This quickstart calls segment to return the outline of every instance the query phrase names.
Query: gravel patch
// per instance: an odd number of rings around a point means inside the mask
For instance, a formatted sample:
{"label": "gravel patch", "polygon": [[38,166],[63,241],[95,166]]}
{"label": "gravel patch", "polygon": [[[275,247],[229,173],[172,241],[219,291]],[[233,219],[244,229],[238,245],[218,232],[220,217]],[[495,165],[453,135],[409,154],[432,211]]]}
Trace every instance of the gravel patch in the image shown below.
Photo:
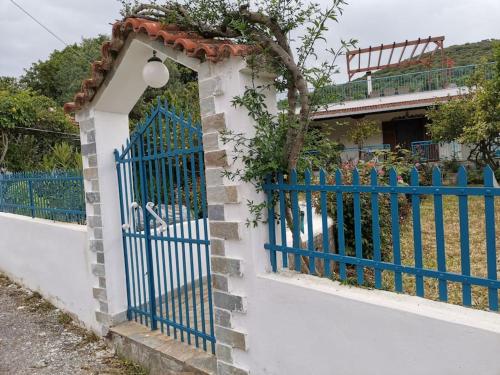
{"label": "gravel patch", "polygon": [[103,340],[94,334],[74,324],[70,316],[57,309],[48,302],[42,299],[38,293],[25,289],[14,283],[0,273],[0,375],[35,374],[45,375],[82,374],[144,375],[148,373],[138,366],[120,358],[107,346]]}

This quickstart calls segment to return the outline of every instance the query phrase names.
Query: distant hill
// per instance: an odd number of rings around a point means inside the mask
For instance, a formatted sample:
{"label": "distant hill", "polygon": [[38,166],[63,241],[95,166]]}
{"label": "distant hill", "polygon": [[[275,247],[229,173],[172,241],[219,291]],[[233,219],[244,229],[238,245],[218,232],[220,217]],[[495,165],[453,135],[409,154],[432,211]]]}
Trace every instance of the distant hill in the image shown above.
{"label": "distant hill", "polygon": [[[500,40],[490,39],[472,43],[467,43],[460,45],[453,45],[444,49],[446,57],[451,59],[455,62],[455,66],[461,66],[475,64],[482,62],[484,58],[488,61],[493,61],[493,43],[500,43]],[[425,70],[430,69],[424,65],[418,65],[404,68],[392,68],[384,69],[376,72],[371,76],[378,77],[382,77],[391,75],[395,75]],[[441,55],[439,51],[437,51],[433,59],[432,68],[441,68]],[[424,56],[429,54],[427,52]]]}

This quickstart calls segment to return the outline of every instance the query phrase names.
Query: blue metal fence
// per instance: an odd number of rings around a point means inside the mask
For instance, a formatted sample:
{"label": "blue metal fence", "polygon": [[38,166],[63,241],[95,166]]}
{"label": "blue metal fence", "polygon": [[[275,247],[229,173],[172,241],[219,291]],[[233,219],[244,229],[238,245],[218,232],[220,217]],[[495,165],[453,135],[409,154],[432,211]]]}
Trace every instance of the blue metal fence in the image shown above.
{"label": "blue metal fence", "polygon": [[[441,172],[435,167],[432,176],[432,186],[420,186],[419,172],[415,168],[411,171],[409,184],[403,184],[395,169],[391,169],[387,180],[380,179],[380,171],[373,169],[368,176],[364,174],[365,184],[360,183],[360,172],[355,169],[349,177],[338,171],[332,177],[321,170],[316,180],[308,170],[300,179],[294,171],[285,182],[283,174],[267,179],[264,188],[268,198],[269,241],[264,247],[269,251],[272,268],[275,272],[282,267],[327,277],[334,277],[343,281],[350,279],[349,275],[354,276],[359,286],[368,283],[378,289],[388,288],[382,277],[389,274],[396,292],[407,292],[403,286],[403,278],[414,278],[416,296],[427,297],[426,283],[431,279],[438,283],[439,300],[448,302],[448,289],[451,284],[461,284],[462,304],[471,307],[475,288],[480,287],[487,291],[488,307],[497,312],[500,283],[498,279],[498,254],[495,215],[495,197],[500,197],[500,188],[494,187],[494,177],[492,169],[488,167],[484,171],[484,186],[467,186],[467,171],[462,166],[458,173],[456,186],[443,186]],[[481,272],[471,272],[471,256],[469,234],[469,207],[471,197],[479,197],[485,204],[484,217],[485,265]],[[446,251],[445,221],[443,197],[454,196],[458,201],[458,220],[451,236],[460,236],[460,247],[459,256],[460,272],[452,272],[447,267],[450,261]],[[423,199],[432,199],[434,214],[432,219],[435,230],[433,245],[427,247],[423,240],[421,206]],[[406,208],[406,220],[411,220],[413,238],[411,263],[408,259],[402,259],[402,247],[401,240],[402,200]],[[306,225],[305,234],[301,236],[300,225],[287,225],[286,217],[293,223],[299,223],[299,199],[306,208],[305,217]],[[431,247],[436,267],[424,264],[424,257]],[[391,224],[381,229],[382,220],[387,220],[388,215]],[[348,242],[348,238],[354,239],[354,244]],[[332,203],[336,207],[332,215]],[[388,235],[390,241],[383,241]]]}
{"label": "blue metal fence", "polygon": [[84,224],[86,218],[83,179],[80,171],[59,171],[57,172],[22,172],[7,174],[0,174],[0,211],[22,215],[58,221]]}

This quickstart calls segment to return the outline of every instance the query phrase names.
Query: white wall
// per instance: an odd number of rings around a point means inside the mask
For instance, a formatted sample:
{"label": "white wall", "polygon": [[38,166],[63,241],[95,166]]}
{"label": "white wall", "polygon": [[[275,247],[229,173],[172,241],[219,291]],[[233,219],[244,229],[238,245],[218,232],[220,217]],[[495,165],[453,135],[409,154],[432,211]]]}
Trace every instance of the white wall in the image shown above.
{"label": "white wall", "polygon": [[249,342],[249,351],[239,359],[254,374],[279,375],[302,375],[306,374],[323,375],[337,374],[342,375],[394,375],[403,373],[407,375],[456,375],[467,374],[500,375],[500,315],[388,292],[344,286],[336,282],[311,276],[287,273],[283,275],[277,274],[266,274],[256,277],[248,291],[248,309],[246,320]]}
{"label": "white wall", "polygon": [[5,213],[0,213],[0,270],[15,281],[32,290],[37,291],[57,307],[75,316],[89,328],[97,328],[94,312],[96,303],[92,295],[92,280],[87,242],[87,230],[86,226],[48,221],[43,219],[33,219],[28,217]]}

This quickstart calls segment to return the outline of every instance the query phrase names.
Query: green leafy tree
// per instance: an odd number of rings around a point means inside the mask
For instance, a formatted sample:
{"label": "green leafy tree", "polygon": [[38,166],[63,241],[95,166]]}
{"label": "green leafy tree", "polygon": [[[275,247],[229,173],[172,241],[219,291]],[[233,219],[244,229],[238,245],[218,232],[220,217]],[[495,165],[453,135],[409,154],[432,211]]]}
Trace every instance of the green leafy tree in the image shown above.
{"label": "green leafy tree", "polygon": [[61,51],[57,50],[53,51],[47,60],[34,63],[27,69],[20,82],[30,88],[42,95],[52,98],[60,105],[73,100],[74,94],[80,90],[82,81],[90,76],[91,70],[91,62],[99,60],[101,55],[100,49],[102,44],[107,38],[107,36],[101,35],[95,38],[82,39],[80,43],[68,46]]}
{"label": "green leafy tree", "polygon": [[[310,114],[318,108],[318,104],[310,95],[310,89],[316,90],[331,84],[332,75],[337,69],[335,62],[337,57],[342,54],[346,47],[353,45],[355,41],[343,42],[338,49],[328,48],[325,36],[331,22],[337,22],[345,1],[333,0],[325,7],[316,2],[304,3],[299,0],[280,2],[272,0],[262,0],[249,3],[236,0],[195,0],[188,2],[172,0],[163,2],[155,1],[145,4],[125,0],[122,15],[129,17],[139,17],[165,23],[173,23],[194,31],[206,38],[223,38],[254,46],[253,53],[246,58],[253,77],[257,78],[262,72],[275,74],[274,88],[279,92],[286,92],[287,100],[281,113],[276,115],[266,107],[265,94],[271,87],[258,85],[256,78],[242,95],[234,98],[233,105],[245,108],[256,123],[255,136],[248,139],[245,134],[224,133],[223,142],[234,142],[236,158],[240,158],[246,168],[230,173],[228,177],[253,182],[259,189],[268,173],[283,172],[287,175],[301,165],[300,161],[312,156],[304,151],[315,146],[308,143],[311,120]],[[257,224],[262,206],[249,201],[250,207],[256,218],[252,223]],[[332,156],[318,152],[315,156],[318,165],[324,165]],[[331,55],[321,60],[316,52],[319,44]],[[289,210],[286,221],[293,226]],[[292,45],[289,35],[297,35]],[[322,147],[322,153],[328,148]]]}
{"label": "green leafy tree", "polygon": [[[362,152],[363,147],[365,146],[365,142],[372,136],[381,133],[380,125],[380,121],[365,119],[356,120],[347,134],[349,139],[357,146],[358,150],[358,159],[361,160]],[[351,125],[348,123],[341,123],[342,126]]]}
{"label": "green leafy tree", "polygon": [[432,139],[438,142],[450,142],[455,141],[470,146],[471,150],[468,159],[475,162],[479,166],[489,165],[495,169],[500,167],[499,159],[495,158],[495,154],[500,147],[500,42],[494,48],[495,63],[495,69],[492,77],[487,77],[485,70],[481,69],[474,75],[470,82],[468,94],[439,105],[427,114],[432,123],[427,127]]}
{"label": "green leafy tree", "polygon": [[50,151],[50,147],[63,138],[77,138],[77,129],[69,117],[65,115],[62,109],[54,100],[29,90],[12,91],[8,90],[0,90],[0,168],[15,171],[35,169],[40,163],[44,154]]}

